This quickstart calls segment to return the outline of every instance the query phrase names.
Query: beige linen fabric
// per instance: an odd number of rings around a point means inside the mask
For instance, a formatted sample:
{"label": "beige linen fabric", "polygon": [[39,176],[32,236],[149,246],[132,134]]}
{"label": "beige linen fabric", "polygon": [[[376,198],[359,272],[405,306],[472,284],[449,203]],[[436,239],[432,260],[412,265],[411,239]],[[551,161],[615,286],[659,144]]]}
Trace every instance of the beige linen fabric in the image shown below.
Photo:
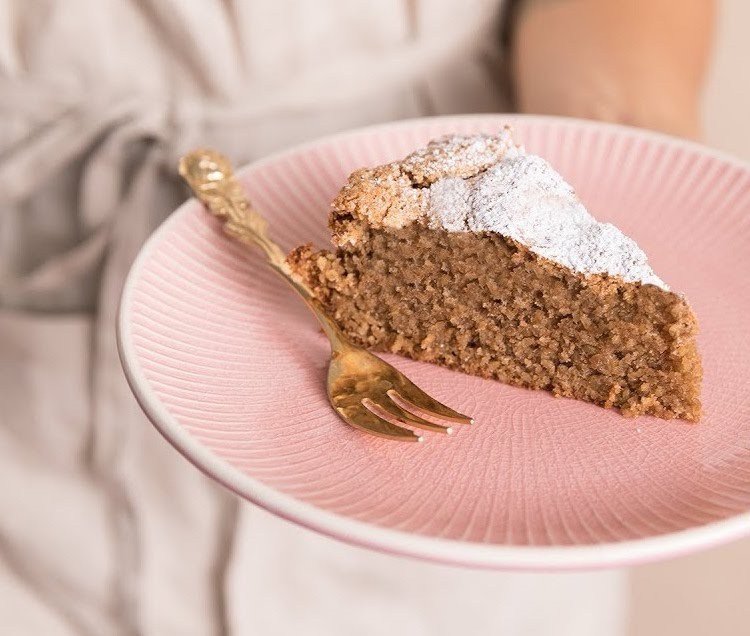
{"label": "beige linen fabric", "polygon": [[0,623],[3,633],[56,635],[369,634],[618,634],[623,624],[623,576],[619,573],[547,575],[506,574],[453,569],[366,552],[302,530],[238,500],[202,476],[157,435],[138,409],[121,375],[114,339],[115,313],[123,278],[143,239],[187,196],[174,173],[177,156],[199,142],[221,148],[240,164],[304,139],[357,125],[426,114],[504,110],[505,104],[497,33],[500,4],[491,1],[195,0],[0,0],[0,510]]}

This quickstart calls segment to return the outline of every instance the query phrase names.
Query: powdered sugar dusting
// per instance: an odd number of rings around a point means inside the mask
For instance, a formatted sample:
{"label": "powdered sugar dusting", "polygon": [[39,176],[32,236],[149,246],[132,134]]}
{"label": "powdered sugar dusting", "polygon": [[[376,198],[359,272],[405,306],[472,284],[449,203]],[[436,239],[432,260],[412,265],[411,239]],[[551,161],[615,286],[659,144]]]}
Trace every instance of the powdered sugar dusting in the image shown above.
{"label": "powdered sugar dusting", "polygon": [[472,190],[468,180],[457,178],[446,178],[436,181],[430,188],[429,220],[431,228],[441,227],[451,232],[468,231],[468,219],[472,216],[471,197]]}
{"label": "powdered sugar dusting", "polygon": [[413,184],[422,186],[434,183],[440,179],[454,177],[464,178],[472,176],[494,164],[504,157],[513,156],[523,151],[513,143],[511,128],[505,127],[496,135],[447,136],[430,142],[427,146],[416,151],[406,157],[400,164],[401,169],[407,174]]}
{"label": "powdered sugar dusting", "polygon": [[[461,174],[437,179],[429,188],[428,220],[431,227],[441,227],[449,231],[487,231],[496,232],[520,242],[542,256],[584,274],[604,273],[621,277],[624,281],[655,285],[665,290],[670,288],[655,275],[648,263],[646,256],[636,243],[611,224],[597,222],[578,199],[572,187],[543,159],[512,146],[512,150],[500,157],[478,174],[476,169],[469,178],[459,178]],[[464,147],[485,143],[486,137],[473,137],[474,141],[462,143]]]}

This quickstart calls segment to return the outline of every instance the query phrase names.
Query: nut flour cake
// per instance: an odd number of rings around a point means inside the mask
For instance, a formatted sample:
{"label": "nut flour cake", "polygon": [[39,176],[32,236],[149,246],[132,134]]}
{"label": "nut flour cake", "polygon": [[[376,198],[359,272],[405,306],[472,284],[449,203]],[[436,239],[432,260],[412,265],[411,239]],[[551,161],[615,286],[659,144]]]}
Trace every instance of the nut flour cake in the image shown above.
{"label": "nut flour cake", "polygon": [[629,417],[643,414],[696,421],[700,416],[701,365],[696,346],[697,321],[688,303],[656,276],[637,244],[612,225],[595,221],[569,186],[546,161],[515,146],[508,129],[495,136],[456,136],[437,140],[397,162],[355,171],[332,204],[330,223],[335,251],[317,251],[308,245],[295,249],[287,260],[295,275],[308,284],[340,327],[357,343],[379,351],[388,351],[523,387],[539,389],[617,409]]}

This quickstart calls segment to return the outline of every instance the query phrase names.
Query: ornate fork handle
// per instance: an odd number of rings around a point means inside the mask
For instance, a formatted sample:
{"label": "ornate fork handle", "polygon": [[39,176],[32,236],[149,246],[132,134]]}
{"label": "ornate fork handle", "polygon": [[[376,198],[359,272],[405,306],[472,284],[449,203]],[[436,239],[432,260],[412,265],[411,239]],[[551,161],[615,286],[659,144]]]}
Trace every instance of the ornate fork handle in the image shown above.
{"label": "ornate fork handle", "polygon": [[302,282],[293,277],[287,264],[285,253],[268,235],[268,223],[252,206],[244,190],[234,176],[231,164],[227,158],[214,150],[206,149],[197,149],[181,158],[179,165],[179,173],[186,181],[196,196],[212,214],[223,221],[223,232],[242,243],[259,246],[266,255],[268,264],[298,292],[315,314],[329,338],[342,346],[346,346],[348,342],[340,330],[328,317],[310,289]]}

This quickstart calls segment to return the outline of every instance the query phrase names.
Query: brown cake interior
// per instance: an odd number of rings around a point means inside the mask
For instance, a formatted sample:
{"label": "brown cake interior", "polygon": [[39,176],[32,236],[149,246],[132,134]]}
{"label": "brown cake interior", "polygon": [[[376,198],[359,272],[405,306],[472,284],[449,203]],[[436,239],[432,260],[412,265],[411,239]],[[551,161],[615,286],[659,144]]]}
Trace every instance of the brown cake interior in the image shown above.
{"label": "brown cake interior", "polygon": [[[418,218],[389,226],[373,220],[372,190],[363,198],[362,183],[375,190],[386,209],[399,207],[387,199],[389,186],[370,172],[354,176],[335,204],[331,224],[338,247],[335,252],[313,250],[311,246],[300,247],[288,257],[293,271],[311,286],[332,317],[353,341],[379,351],[389,351],[519,386],[542,390],[619,409],[628,417],[644,414],[695,421],[700,417],[701,366],[696,346],[697,321],[683,297],[655,286],[628,282],[606,275],[583,275],[541,257],[519,243],[495,233],[452,232],[430,228]],[[369,198],[369,211],[362,212],[359,206]]]}

